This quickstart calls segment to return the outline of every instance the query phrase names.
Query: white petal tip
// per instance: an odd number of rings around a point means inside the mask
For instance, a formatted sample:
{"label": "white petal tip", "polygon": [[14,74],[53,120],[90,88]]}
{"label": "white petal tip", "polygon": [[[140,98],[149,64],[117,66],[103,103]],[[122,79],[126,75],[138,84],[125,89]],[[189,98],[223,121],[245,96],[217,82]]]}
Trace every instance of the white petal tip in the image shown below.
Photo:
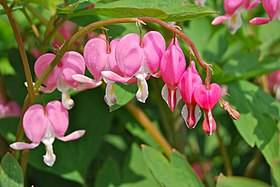
{"label": "white petal tip", "polygon": [[44,163],[48,166],[51,167],[53,166],[55,161],[56,161],[56,155],[54,154],[49,154],[51,155],[47,154],[43,156]]}

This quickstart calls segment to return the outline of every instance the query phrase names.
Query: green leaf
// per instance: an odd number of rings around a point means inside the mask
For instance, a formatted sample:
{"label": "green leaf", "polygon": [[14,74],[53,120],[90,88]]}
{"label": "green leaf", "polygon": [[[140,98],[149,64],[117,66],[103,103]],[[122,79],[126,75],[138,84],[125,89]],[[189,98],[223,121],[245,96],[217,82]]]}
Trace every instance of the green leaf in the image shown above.
{"label": "green leaf", "polygon": [[235,125],[240,134],[249,145],[252,146],[256,145],[260,151],[261,151],[269,165],[272,167],[272,172],[275,179],[278,185],[280,185],[280,167],[279,160],[280,152],[279,133],[279,129],[277,128],[275,120],[280,120],[280,104],[273,98],[269,95],[265,93],[258,87],[246,81],[240,81],[228,85],[230,95],[229,101],[240,113],[240,119],[234,122]]}
{"label": "green leaf", "polygon": [[167,0],[163,1],[157,0],[152,1],[148,0],[144,0],[140,1],[136,0],[130,0],[108,1],[104,0],[98,2],[93,9],[89,9],[75,12],[71,17],[90,15],[98,15],[107,16],[115,18],[128,17],[138,17],[147,16],[156,18],[161,19],[167,21],[181,21],[193,19],[209,15],[218,12],[210,10],[206,8],[187,3],[183,0]]}
{"label": "green leaf", "polygon": [[13,156],[8,153],[2,158],[1,162],[0,171],[0,186],[3,187],[23,187],[24,185],[23,174],[20,166],[17,161]]}
{"label": "green leaf", "polygon": [[265,61],[259,62],[258,60],[260,55],[260,51],[253,51],[255,52],[247,53],[240,53],[235,56],[231,57],[231,59],[224,65],[223,69],[227,72],[228,72],[236,78],[234,79],[248,79],[254,77],[280,69],[280,63],[279,59],[265,59]]}
{"label": "green leaf", "polygon": [[202,184],[195,175],[191,168],[188,164],[186,160],[182,159],[184,158],[180,156],[179,157],[177,152],[173,151],[171,155],[171,163],[158,151],[152,148],[147,146],[143,146],[142,149],[143,156],[146,163],[150,169],[153,174],[153,175],[162,186],[178,186],[182,187],[197,186],[203,186]]}
{"label": "green leaf", "polygon": [[90,164],[95,157],[97,155],[104,136],[109,130],[111,119],[108,108],[103,99],[103,90],[99,89],[95,89],[82,92],[74,96],[75,106],[69,113],[70,121],[69,128],[66,134],[68,134],[78,129],[86,129],[86,135],[77,140],[68,142],[63,142],[56,140],[54,144],[54,151],[57,157],[56,161],[53,167],[48,167],[43,163],[42,156],[46,153],[42,144],[37,148],[30,151],[29,163],[36,167],[36,168],[56,174],[63,178],[85,184],[85,180],[88,168]]}
{"label": "green leaf", "polygon": [[232,177],[227,177],[222,174],[220,174],[217,180],[217,184],[216,187],[234,187],[238,186],[247,187],[267,187],[271,186],[267,184],[262,181],[254,179],[242,177],[236,177],[230,176]]}
{"label": "green leaf", "polygon": [[105,162],[102,167],[99,171],[95,182],[95,186],[102,187],[114,187],[119,186],[121,180],[120,171],[118,164],[113,158],[108,158]]}
{"label": "green leaf", "polygon": [[123,175],[122,185],[119,186],[122,187],[145,187],[143,186],[152,187],[161,187],[158,183],[154,178],[150,172],[148,167],[146,165],[141,152],[140,146],[135,143],[133,143],[129,152],[126,157],[123,170]]}
{"label": "green leaf", "polygon": [[115,83],[114,86],[114,92],[116,96],[117,100],[117,103],[114,105],[110,107],[110,111],[113,111],[118,109],[129,102],[131,100],[135,97],[135,94],[137,90],[137,85],[133,84],[125,85],[126,84]]}

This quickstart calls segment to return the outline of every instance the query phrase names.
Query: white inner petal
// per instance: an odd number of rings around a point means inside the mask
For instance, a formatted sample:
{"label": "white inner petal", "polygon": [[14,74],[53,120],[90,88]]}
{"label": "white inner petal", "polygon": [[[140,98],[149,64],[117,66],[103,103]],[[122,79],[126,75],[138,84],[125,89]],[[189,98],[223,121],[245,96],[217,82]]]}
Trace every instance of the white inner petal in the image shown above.
{"label": "white inner petal", "polygon": [[69,110],[73,108],[74,104],[74,101],[71,99],[69,91],[71,87],[70,87],[64,83],[60,75],[58,82],[57,88],[62,94],[62,103],[65,108]]}
{"label": "white inner petal", "polygon": [[241,27],[242,24],[241,11],[237,10],[235,14],[232,15],[231,19],[228,19],[228,26],[231,33],[231,34],[235,34],[237,30]]}
{"label": "white inner petal", "polygon": [[148,89],[148,85],[145,79],[147,75],[147,73],[141,73],[143,74],[139,74],[135,75],[137,79],[138,90],[136,94],[136,96],[137,100],[143,103],[145,103],[145,102],[148,97],[149,93]]}
{"label": "white inner petal", "polygon": [[209,135],[212,135],[213,131],[213,118],[211,110],[208,111],[208,116],[209,128],[210,132]]}
{"label": "white inner petal", "polygon": [[195,120],[195,125],[194,128],[196,126],[201,117],[202,113],[199,106],[197,105],[196,104],[195,111],[195,116],[196,122]]}
{"label": "white inner petal", "polygon": [[187,123],[188,111],[187,107],[185,106],[187,105],[184,105],[181,111],[181,114],[187,126],[189,127]]}
{"label": "white inner petal", "polygon": [[66,92],[62,92],[62,103],[64,107],[68,110],[72,109],[74,105],[74,101],[71,99],[70,94],[68,91]]}
{"label": "white inner petal", "polygon": [[53,147],[52,145],[55,139],[55,135],[53,134],[51,129],[50,129],[51,127],[49,123],[49,121],[47,125],[47,130],[45,135],[43,139],[42,140],[43,143],[45,144],[46,154],[43,156],[45,164],[49,166],[53,166],[54,163],[56,159],[56,156],[53,151]]}
{"label": "white inner petal", "polygon": [[106,87],[104,99],[107,104],[107,105],[111,106],[115,104],[116,102],[116,97],[114,93],[114,82],[109,80],[105,80],[104,78],[104,80],[106,83]]}
{"label": "white inner petal", "polygon": [[168,92],[167,85],[165,84],[162,89],[161,92],[162,97],[169,107],[170,107],[168,101]]}

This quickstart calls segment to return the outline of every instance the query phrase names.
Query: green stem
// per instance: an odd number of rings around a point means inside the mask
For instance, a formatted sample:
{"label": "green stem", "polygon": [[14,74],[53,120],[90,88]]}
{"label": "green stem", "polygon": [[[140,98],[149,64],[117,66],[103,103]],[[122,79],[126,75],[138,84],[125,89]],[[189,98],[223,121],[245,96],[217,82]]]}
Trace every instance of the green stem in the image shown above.
{"label": "green stem", "polygon": [[48,25],[48,20],[42,16],[42,14],[35,9],[30,5],[30,4],[25,7],[39,20],[42,24],[47,25]]}
{"label": "green stem", "polygon": [[19,32],[16,26],[16,24],[13,18],[11,9],[8,7],[7,2],[6,0],[1,0],[0,2],[5,10],[12,28],[16,41],[18,45],[19,50],[21,57],[24,69],[26,79],[28,87],[27,88],[30,101],[28,102],[33,103],[35,99],[35,95],[34,91],[32,78],[30,69],[29,64],[22,40]]}
{"label": "green stem", "polygon": [[162,149],[165,154],[169,157],[172,152],[172,149],[168,142],[160,132],[156,129],[151,121],[145,114],[141,109],[131,102],[125,105],[125,106],[130,113],[136,118],[140,125],[142,125],[151,135],[158,144]]}
{"label": "green stem", "polygon": [[5,86],[3,79],[3,77],[0,71],[0,98],[4,100],[5,102],[9,101],[9,97],[6,91]]}
{"label": "green stem", "polygon": [[262,158],[262,155],[260,151],[258,150],[257,150],[253,158],[249,163],[247,166],[247,168],[246,168],[244,176],[247,177],[252,177],[252,176],[254,173],[258,164],[259,164]]}
{"label": "green stem", "polygon": [[40,34],[38,29],[34,23],[33,24],[32,20],[28,14],[25,9],[22,9],[22,11],[27,20],[30,25],[33,32],[37,41],[40,42]]}
{"label": "green stem", "polygon": [[224,164],[226,172],[227,177],[228,176],[231,176],[232,175],[232,171],[230,161],[229,156],[227,152],[226,148],[223,142],[219,132],[217,127],[216,133],[215,133],[217,137],[220,147],[220,151],[224,160]]}
{"label": "green stem", "polygon": [[43,41],[42,46],[40,49],[40,54],[44,53],[46,50],[48,45],[52,38],[55,34],[57,31],[68,18],[66,15],[61,21],[58,21],[58,23],[56,23],[54,27],[52,26],[55,21],[55,15],[53,15],[49,23],[48,24],[46,33]]}

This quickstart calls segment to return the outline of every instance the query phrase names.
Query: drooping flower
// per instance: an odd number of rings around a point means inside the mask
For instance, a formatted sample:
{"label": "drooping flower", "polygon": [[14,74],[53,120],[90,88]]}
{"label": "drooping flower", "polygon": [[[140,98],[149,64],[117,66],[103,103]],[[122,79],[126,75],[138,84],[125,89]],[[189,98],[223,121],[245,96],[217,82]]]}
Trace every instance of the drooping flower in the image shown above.
{"label": "drooping flower", "polygon": [[199,86],[195,91],[194,96],[195,99],[197,103],[205,112],[205,116],[202,127],[203,131],[209,135],[212,135],[213,131],[214,133],[216,129],[216,123],[212,115],[212,109],[216,104],[219,100],[221,96],[221,88],[218,84],[214,83],[211,83],[208,88],[204,85]]}
{"label": "drooping flower", "polygon": [[266,18],[258,17],[254,18],[251,20],[250,21],[251,24],[259,25],[264,24],[266,24],[276,19],[280,20],[280,0],[262,0],[262,4],[269,17],[270,18]]}
{"label": "drooping flower", "polygon": [[279,102],[280,100],[280,70],[278,70],[268,75],[268,84],[271,92],[274,93],[275,93],[276,98]]}
{"label": "drooping flower", "polygon": [[45,108],[41,105],[37,104],[30,106],[24,115],[23,120],[23,128],[25,133],[27,137],[32,143],[16,142],[10,145],[11,148],[18,150],[28,149],[32,149],[38,146],[41,142],[45,145],[46,151],[46,155],[43,156],[45,164],[49,166],[53,165],[56,159],[56,156],[53,151],[53,143],[56,138],[63,141],[68,141],[75,140],[79,138],[85,134],[85,130],[78,130],[66,136],[65,135],[66,130],[67,132],[69,122],[68,111],[64,107],[60,101],[52,101],[47,104]]}
{"label": "drooping flower", "polygon": [[244,8],[249,11],[260,3],[260,0],[255,0],[252,2],[249,1],[251,0],[224,0],[224,5],[225,15],[217,17],[212,21],[212,25],[216,25],[220,24],[225,21],[227,21],[229,30],[230,30],[231,34],[233,34],[241,27],[242,23],[241,13],[243,8]]}
{"label": "drooping flower", "polygon": [[14,101],[13,100],[5,101],[1,98],[1,94],[0,96],[0,120],[1,118],[12,117],[16,117],[20,116],[21,112],[21,109],[19,105]]}
{"label": "drooping flower", "polygon": [[[94,38],[90,40],[89,40],[85,46],[84,51],[84,56],[86,65],[91,74],[93,75],[96,81],[101,81],[103,78],[107,85],[106,88],[106,93],[104,99],[106,103],[110,106],[115,104],[116,102],[116,97],[114,93],[114,81],[109,80],[103,77],[104,76],[100,73],[103,71],[111,71],[118,74],[122,74],[117,66],[115,56],[116,47],[119,40],[120,39],[115,39],[110,42],[110,46],[107,46],[107,44],[105,40],[100,38]],[[82,82],[86,82],[90,79],[82,75],[74,75],[73,78],[78,81]]]}
{"label": "drooping flower", "polygon": [[183,108],[181,113],[183,117],[185,120],[186,125],[190,128],[194,128],[196,125],[201,116],[201,112],[198,105],[194,98],[194,93],[197,87],[198,87],[202,85],[202,80],[196,69],[194,61],[191,61],[189,66],[184,73],[181,78],[179,84],[179,88],[183,101],[184,99],[185,104]]}
{"label": "drooping flower", "polygon": [[140,41],[140,37],[136,34],[128,34],[121,38],[117,45],[115,54],[117,67],[120,69],[121,75],[116,73],[112,71],[103,71],[101,74],[109,80],[117,82],[127,83],[136,76],[138,88],[136,95],[137,100],[144,103],[148,96],[148,86],[146,80],[150,75],[157,76],[157,71],[159,67],[160,60],[165,50],[165,41],[162,35],[158,32],[154,31],[150,31],[143,36],[142,44]]}
{"label": "drooping flower", "polygon": [[181,96],[178,89],[177,89],[180,79],[184,72],[186,68],[186,63],[185,59],[184,54],[178,43],[177,38],[174,38],[171,42],[168,48],[165,52],[161,60],[160,66],[160,70],[162,78],[165,83],[164,87],[162,89],[162,96],[163,98],[166,102],[171,110],[172,111],[174,111],[176,105],[179,100],[180,100]]}
{"label": "drooping flower", "polygon": [[[83,56],[78,53],[73,51],[69,51],[64,54],[60,61],[55,67],[45,80],[43,84],[47,87],[40,87],[40,91],[48,93],[51,92],[57,88],[62,94],[62,102],[66,109],[70,109],[74,106],[74,101],[70,97],[69,90],[72,88],[76,90],[82,90],[92,88],[98,86],[102,83],[93,81],[87,83],[81,86],[77,81],[72,78],[73,75],[78,74],[84,74],[85,70],[85,64]],[[34,67],[36,76],[39,77],[44,73],[50,64],[56,56],[51,53],[46,53],[38,58],[35,63]]]}

